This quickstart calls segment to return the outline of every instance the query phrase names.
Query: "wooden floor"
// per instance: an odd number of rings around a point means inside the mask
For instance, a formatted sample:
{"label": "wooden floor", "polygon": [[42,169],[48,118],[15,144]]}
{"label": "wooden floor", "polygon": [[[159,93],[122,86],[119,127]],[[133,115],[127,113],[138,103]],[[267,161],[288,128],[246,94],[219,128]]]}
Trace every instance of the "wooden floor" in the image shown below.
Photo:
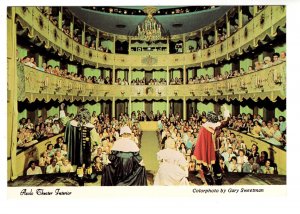
{"label": "wooden floor", "polygon": [[[9,181],[8,184],[9,187],[44,186],[79,186],[79,182],[77,178],[76,180],[75,174],[53,174],[49,175],[22,176],[13,181]],[[230,173],[224,175],[223,181],[223,185],[286,185],[286,176],[282,175],[274,175],[252,174]],[[194,185],[199,186],[203,185],[200,179],[193,173],[191,173],[188,178],[190,185]],[[101,176],[98,176],[97,181],[93,182],[85,182],[84,185],[87,186],[100,186],[101,180]],[[147,173],[148,185],[151,186],[153,185],[153,181],[154,175],[148,171]]]}

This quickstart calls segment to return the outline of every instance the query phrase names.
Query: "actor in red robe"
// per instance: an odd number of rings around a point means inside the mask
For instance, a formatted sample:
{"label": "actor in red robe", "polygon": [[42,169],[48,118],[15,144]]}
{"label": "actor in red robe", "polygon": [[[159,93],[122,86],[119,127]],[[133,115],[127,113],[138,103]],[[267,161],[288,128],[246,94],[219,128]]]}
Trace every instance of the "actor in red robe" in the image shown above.
{"label": "actor in red robe", "polygon": [[[197,141],[194,152],[194,155],[199,162],[201,164],[206,167],[210,168],[210,166],[216,162],[215,145],[213,137],[216,128],[222,125],[222,124],[223,123],[219,122],[218,116],[216,113],[212,112],[208,112],[207,117],[206,116],[207,121],[203,124],[202,125],[199,131]],[[229,116],[229,112],[225,107],[224,116],[227,119]],[[204,183],[205,181],[203,173],[203,172],[200,168],[200,178],[201,178]]]}

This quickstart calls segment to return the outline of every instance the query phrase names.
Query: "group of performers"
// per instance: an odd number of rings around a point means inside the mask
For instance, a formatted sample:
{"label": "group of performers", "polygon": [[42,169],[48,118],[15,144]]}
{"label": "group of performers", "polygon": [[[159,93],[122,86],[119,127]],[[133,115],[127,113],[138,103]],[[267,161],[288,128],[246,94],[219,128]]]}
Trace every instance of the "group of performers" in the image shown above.
{"label": "group of performers", "polygon": [[[108,158],[108,164],[104,165],[102,172],[101,185],[106,186],[147,186],[147,179],[146,170],[142,158],[140,154],[140,150],[136,143],[131,138],[131,131],[128,125],[120,128],[120,138],[115,141]],[[100,138],[95,129],[94,125],[90,123],[91,119],[90,112],[86,109],[81,109],[78,113],[75,118],[71,120],[66,117],[64,110],[64,104],[61,105],[60,117],[66,127],[65,132],[65,141],[68,146],[68,157],[71,163],[80,167],[87,168],[91,162],[91,147],[95,142],[100,142]],[[216,167],[216,157],[214,140],[215,134],[226,122],[226,120],[229,116],[229,111],[225,108],[224,115],[225,121],[219,121],[218,115],[213,112],[207,113],[207,121],[201,127],[199,131],[197,141],[194,152],[194,155],[201,164],[200,177],[204,182],[209,180],[208,184],[214,184],[208,179],[213,170],[216,176],[221,176]],[[188,179],[188,164],[183,154],[177,151],[174,140],[168,139],[165,144],[165,148],[161,150],[157,153],[157,158],[159,162],[159,168],[154,178],[154,185],[189,185]]]}

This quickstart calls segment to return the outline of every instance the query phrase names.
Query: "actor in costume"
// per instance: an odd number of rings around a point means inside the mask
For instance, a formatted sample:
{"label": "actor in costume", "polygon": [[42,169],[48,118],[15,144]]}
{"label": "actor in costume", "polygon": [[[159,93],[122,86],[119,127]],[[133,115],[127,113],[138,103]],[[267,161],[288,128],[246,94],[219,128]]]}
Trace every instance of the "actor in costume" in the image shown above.
{"label": "actor in costume", "polygon": [[[204,177],[203,171],[205,171],[209,172],[209,170],[212,164],[215,164],[216,160],[215,145],[215,141],[214,136],[216,128],[221,126],[222,124],[219,120],[218,116],[216,113],[212,112],[208,112],[207,117],[206,116],[207,121],[203,124],[202,125],[199,131],[197,141],[194,152],[194,155],[198,161],[202,166],[200,170],[200,177],[202,181],[206,183]],[[225,106],[224,117],[225,119],[229,118],[229,111],[228,111]],[[205,168],[205,170],[202,169]]]}
{"label": "actor in costume", "polygon": [[147,186],[147,182],[146,171],[143,162],[142,158],[140,155],[139,149],[137,145],[131,138],[131,129],[127,126],[123,126],[120,131],[120,137],[114,144],[108,158],[110,163],[103,167],[102,174],[101,185],[104,186]]}
{"label": "actor in costume", "polygon": [[188,163],[182,153],[178,151],[176,151],[176,145],[174,140],[170,138],[170,139],[167,140],[165,145],[165,149],[161,150],[157,153],[157,158],[160,162],[159,168],[157,173],[154,179],[154,185],[163,185],[167,186],[172,185],[189,185],[189,183],[187,179],[188,175]]}
{"label": "actor in costume", "polygon": [[73,165],[88,167],[91,163],[91,152],[92,144],[97,144],[98,146],[100,142],[100,138],[95,129],[94,125],[90,123],[91,119],[90,112],[85,108],[80,109],[78,113],[73,120],[69,120],[66,116],[64,110],[64,104],[62,104],[60,112],[60,118],[62,122],[65,126],[65,131],[64,140],[67,145],[68,151],[68,158]]}

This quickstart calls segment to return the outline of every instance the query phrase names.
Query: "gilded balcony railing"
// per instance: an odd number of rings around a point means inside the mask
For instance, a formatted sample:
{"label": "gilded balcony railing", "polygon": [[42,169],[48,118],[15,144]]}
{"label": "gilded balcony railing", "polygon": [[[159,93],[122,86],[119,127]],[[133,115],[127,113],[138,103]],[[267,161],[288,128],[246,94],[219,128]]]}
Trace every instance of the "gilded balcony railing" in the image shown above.
{"label": "gilded balcony railing", "polygon": [[71,59],[75,59],[84,64],[99,66],[103,65],[121,67],[128,66],[145,67],[149,68],[167,66],[176,66],[189,65],[193,66],[196,64],[203,65],[211,63],[216,63],[220,60],[232,57],[237,54],[241,54],[250,47],[253,48],[257,47],[259,39],[261,42],[267,37],[273,38],[276,34],[276,28],[285,26],[286,18],[285,6],[266,6],[263,10],[258,13],[253,19],[224,41],[209,48],[192,53],[178,54],[164,54],[157,56],[152,56],[153,60],[150,62],[146,60],[147,56],[105,53],[87,48],[76,42],[70,37],[64,33],[50,22],[47,17],[43,15],[39,9],[35,7],[17,7],[16,11],[17,15],[16,19],[23,28],[29,29],[29,37],[37,37],[44,43],[46,48],[52,48],[59,51],[59,54],[70,55]]}
{"label": "gilded balcony railing", "polygon": [[278,96],[284,100],[286,96],[285,92],[286,84],[285,78],[286,68],[286,63],[282,62],[269,68],[224,80],[205,83],[181,85],[157,85],[159,86],[147,85],[142,86],[136,85],[128,85],[124,86],[118,85],[104,85],[87,83],[68,79],[50,74],[19,64],[18,69],[18,78],[19,82],[18,99],[20,101],[27,99],[31,102],[38,100],[60,100],[58,101],[68,100],[72,101],[77,100],[93,100],[97,101],[110,99],[114,98],[119,99],[126,99],[130,98],[140,100],[157,100],[169,98],[177,100],[185,97],[189,99],[208,100],[217,100],[221,99],[230,100],[236,99],[240,101],[244,99],[251,99],[255,101],[259,98],[262,99],[268,98],[274,102]]}

